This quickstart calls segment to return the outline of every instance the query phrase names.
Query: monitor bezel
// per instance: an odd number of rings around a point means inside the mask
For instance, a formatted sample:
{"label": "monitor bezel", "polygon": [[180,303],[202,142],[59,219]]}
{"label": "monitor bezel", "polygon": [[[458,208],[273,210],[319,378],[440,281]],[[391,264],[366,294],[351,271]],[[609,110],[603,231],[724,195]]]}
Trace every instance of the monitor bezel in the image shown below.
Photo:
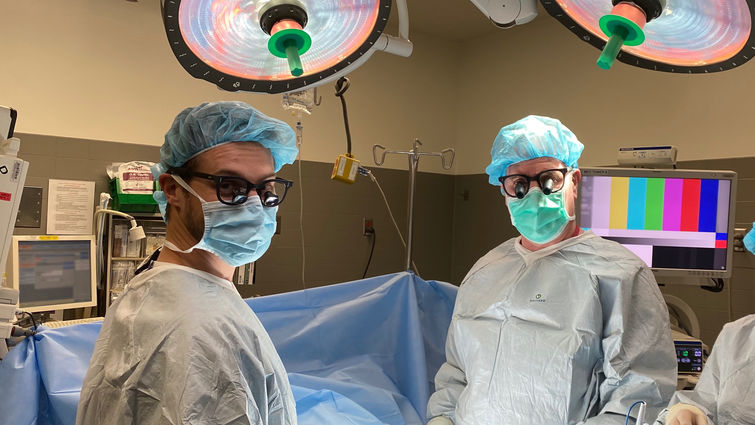
{"label": "monitor bezel", "polygon": [[87,307],[97,307],[96,252],[95,240],[94,235],[14,235],[12,238],[11,255],[12,259],[11,264],[11,276],[10,283],[12,288],[20,291],[19,274],[19,257],[18,252],[19,242],[36,241],[45,242],[68,241],[86,241],[90,243],[90,268],[91,272],[90,289],[90,301],[24,307],[21,303],[21,297],[19,292],[19,302],[18,309],[32,313]]}
{"label": "monitor bezel", "polygon": [[[582,176],[637,177],[662,178],[690,178],[728,180],[732,183],[729,202],[729,214],[727,240],[727,249],[726,270],[688,269],[650,268],[656,277],[675,277],[726,278],[731,277],[733,264],[733,237],[735,225],[735,221],[737,186],[737,173],[730,170],[702,170],[680,169],[655,169],[633,168],[603,167],[585,167],[580,169]],[[581,226],[581,194],[582,187],[580,183],[578,198],[575,207],[575,213]]]}

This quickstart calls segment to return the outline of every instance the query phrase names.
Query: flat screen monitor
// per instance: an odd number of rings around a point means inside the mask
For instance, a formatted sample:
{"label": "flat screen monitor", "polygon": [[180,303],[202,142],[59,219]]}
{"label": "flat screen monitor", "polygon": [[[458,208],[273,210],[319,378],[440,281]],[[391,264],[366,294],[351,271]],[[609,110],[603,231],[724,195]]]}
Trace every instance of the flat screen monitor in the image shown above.
{"label": "flat screen monitor", "polygon": [[703,349],[701,341],[674,341],[675,349],[677,354],[678,366],[677,370],[679,374],[698,374],[702,372],[703,364]]}
{"label": "flat screen monitor", "polygon": [[9,266],[9,276],[12,287],[19,290],[19,309],[31,312],[47,311],[96,306],[96,272],[94,236],[89,235],[80,236],[13,236]]}
{"label": "flat screen monitor", "polygon": [[641,258],[658,276],[693,276],[717,278],[726,278],[731,275],[734,216],[737,175],[733,171],[665,170],[610,168],[583,168],[578,213],[580,226],[600,236],[620,243]]}

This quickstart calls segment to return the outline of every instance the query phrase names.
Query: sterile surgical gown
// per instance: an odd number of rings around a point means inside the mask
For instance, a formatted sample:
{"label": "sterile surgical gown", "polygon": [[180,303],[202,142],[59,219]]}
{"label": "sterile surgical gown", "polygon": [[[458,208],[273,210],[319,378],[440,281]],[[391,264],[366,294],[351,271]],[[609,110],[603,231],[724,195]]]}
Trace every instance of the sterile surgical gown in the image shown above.
{"label": "sterile surgical gown", "polygon": [[[755,315],[750,315],[725,325],[719,335],[701,374],[699,381],[694,390],[677,391],[668,406],[680,403],[694,405],[702,410],[708,418],[709,424],[728,425],[755,424]],[[657,423],[665,424],[666,410],[659,417]]]}
{"label": "sterile surgical gown", "polygon": [[430,397],[427,417],[447,416],[457,425],[510,425],[623,424],[628,408],[637,400],[648,402],[648,418],[655,417],[671,398],[676,384],[676,358],[670,331],[667,308],[652,273],[640,259],[619,244],[587,232],[539,251],[530,252],[520,244],[520,238],[511,239],[489,252],[475,264],[464,280],[458,293],[446,344],[446,360],[435,377],[436,392]]}
{"label": "sterile surgical gown", "polygon": [[137,424],[142,425],[175,424],[293,425],[297,424],[295,404],[285,369],[267,333],[256,316],[229,281],[195,269],[157,262],[153,268],[136,276],[108,313],[102,327],[82,388],[77,414],[77,425],[100,425]]}

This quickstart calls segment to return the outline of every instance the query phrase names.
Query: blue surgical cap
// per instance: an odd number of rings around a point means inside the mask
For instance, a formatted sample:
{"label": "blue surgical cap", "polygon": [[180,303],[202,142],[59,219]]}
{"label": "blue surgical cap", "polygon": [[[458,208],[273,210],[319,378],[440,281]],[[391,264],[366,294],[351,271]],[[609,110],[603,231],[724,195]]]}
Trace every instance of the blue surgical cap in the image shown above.
{"label": "blue surgical cap", "polygon": [[[289,125],[281,121],[267,116],[245,103],[234,101],[222,101],[211,103],[203,103],[198,106],[184,109],[175,119],[165,136],[164,143],[160,150],[161,161],[150,168],[155,179],[170,168],[180,167],[192,158],[214,147],[231,142],[257,142],[271,151],[274,162],[275,173],[285,164],[292,164],[297,156],[296,135]],[[157,191],[152,195],[159,207],[161,214],[164,219],[168,200],[162,191]]]}
{"label": "blue surgical cap", "polygon": [[743,239],[743,241],[745,248],[753,254],[755,254],[755,221],[753,224],[753,228],[747,233]]}
{"label": "blue surgical cap", "polygon": [[501,128],[494,141],[491,151],[491,163],[485,168],[491,185],[500,186],[499,177],[506,175],[508,167],[516,163],[541,157],[551,157],[561,161],[569,168],[578,168],[578,160],[584,147],[573,133],[557,119],[542,116],[530,115],[514,123]]}
{"label": "blue surgical cap", "polygon": [[162,161],[151,169],[155,178],[170,168],[182,166],[192,158],[219,145],[230,142],[257,142],[271,151],[276,172],[280,170],[284,164],[292,164],[296,159],[298,152],[295,133],[290,126],[282,121],[268,117],[246,103],[234,101],[220,101],[222,102],[203,103],[198,106],[184,109],[174,120],[172,125],[165,136],[164,143],[160,151]]}

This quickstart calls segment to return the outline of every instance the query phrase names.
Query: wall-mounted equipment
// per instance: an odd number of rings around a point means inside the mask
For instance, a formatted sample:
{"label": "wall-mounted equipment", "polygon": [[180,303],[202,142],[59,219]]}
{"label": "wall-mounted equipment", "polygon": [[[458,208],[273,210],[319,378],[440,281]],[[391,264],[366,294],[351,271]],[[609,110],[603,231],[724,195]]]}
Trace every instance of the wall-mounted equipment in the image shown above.
{"label": "wall-mounted equipment", "polygon": [[492,23],[500,28],[509,28],[527,23],[533,20],[537,15],[538,11],[537,0],[471,0],[472,3],[484,14],[490,19]]}

